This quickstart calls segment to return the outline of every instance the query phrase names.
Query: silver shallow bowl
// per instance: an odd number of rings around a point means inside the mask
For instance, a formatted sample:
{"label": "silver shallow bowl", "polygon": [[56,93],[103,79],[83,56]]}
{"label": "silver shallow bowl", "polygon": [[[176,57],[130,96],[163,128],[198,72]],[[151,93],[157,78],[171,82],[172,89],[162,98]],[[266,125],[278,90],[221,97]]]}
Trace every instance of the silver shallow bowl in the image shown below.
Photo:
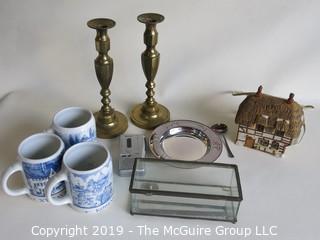
{"label": "silver shallow bowl", "polygon": [[[156,158],[165,159],[167,160],[172,159],[193,161],[200,162],[205,162],[210,163],[215,161],[220,155],[222,151],[222,143],[220,137],[207,126],[201,123],[189,120],[178,120],[174,121],[171,121],[160,126],[155,129],[152,133],[149,139],[149,146],[151,151]],[[165,142],[173,138],[183,138],[187,140],[192,139],[196,140],[202,144],[201,148],[204,148],[203,154],[197,159],[183,159],[176,156],[170,156],[165,146]],[[189,151],[191,149],[184,149]],[[182,151],[184,146],[179,146],[182,147]]]}

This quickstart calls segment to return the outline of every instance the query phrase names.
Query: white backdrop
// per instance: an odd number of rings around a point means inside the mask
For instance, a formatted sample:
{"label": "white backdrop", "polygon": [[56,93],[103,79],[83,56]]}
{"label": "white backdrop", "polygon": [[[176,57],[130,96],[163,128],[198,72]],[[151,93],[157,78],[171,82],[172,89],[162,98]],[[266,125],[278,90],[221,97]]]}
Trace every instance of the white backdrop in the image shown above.
{"label": "white backdrop", "polygon": [[[300,145],[289,148],[285,158],[279,159],[234,145],[235,129],[234,119],[237,108],[244,97],[232,97],[229,91],[236,90],[255,91],[261,83],[265,92],[286,98],[290,92],[294,92],[296,101],[302,104],[320,105],[319,91],[320,55],[319,1],[276,0],[262,1],[246,0],[158,1],[137,0],[133,1],[82,1],[34,1],[0,0],[0,170],[7,168],[15,159],[17,146],[24,137],[49,127],[51,119],[55,112],[67,106],[82,106],[94,111],[100,107],[100,88],[94,72],[93,61],[97,54],[94,47],[95,31],[86,26],[87,20],[97,17],[106,17],[114,19],[118,25],[109,31],[111,42],[110,56],[114,59],[114,75],[111,85],[112,106],[126,114],[133,105],[144,100],[145,80],[140,61],[140,54],[145,48],[143,41],[144,26],[135,19],[142,12],[158,12],[165,16],[165,21],[158,25],[159,41],[157,48],[162,56],[156,80],[156,99],[170,109],[172,119],[192,119],[209,125],[216,122],[226,122],[230,128],[227,138],[237,158],[228,160],[226,153],[217,161],[238,163],[242,182],[244,199],[239,212],[239,220],[236,225],[216,222],[137,216],[131,217],[128,212],[128,179],[115,176],[115,195],[113,203],[100,215],[86,215],[80,214],[67,207],[55,207],[36,203],[25,197],[11,198],[0,192],[0,232],[4,239],[45,239],[32,236],[30,230],[33,225],[56,227],[75,224],[84,225],[122,225],[128,229],[143,224],[161,227],[167,225],[246,227],[277,225],[278,236],[265,236],[260,239],[316,239],[319,215],[319,160],[316,143],[320,136],[318,125],[319,113],[318,109],[306,111],[307,133]],[[118,151],[117,139],[103,141],[111,150],[116,164]],[[127,133],[144,133],[130,123]],[[137,233],[113,239],[140,239]],[[11,185],[21,185],[20,177],[11,179]],[[219,236],[219,239],[230,239],[230,236]]]}

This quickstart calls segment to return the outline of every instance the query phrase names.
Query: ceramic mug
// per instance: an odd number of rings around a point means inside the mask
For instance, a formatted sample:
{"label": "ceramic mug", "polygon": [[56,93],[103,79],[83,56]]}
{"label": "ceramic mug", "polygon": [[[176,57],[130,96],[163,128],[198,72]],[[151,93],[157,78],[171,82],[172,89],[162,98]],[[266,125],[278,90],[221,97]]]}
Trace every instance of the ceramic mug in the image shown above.
{"label": "ceramic mug", "polygon": [[93,115],[90,111],[80,107],[70,107],[62,110],[55,114],[53,119],[51,128],[49,132],[51,131],[59,136],[64,141],[66,148],[68,148],[73,145],[81,142],[92,141],[96,139],[96,129],[95,120]]}
{"label": "ceramic mug", "polygon": [[[63,142],[57,135],[50,133],[39,133],[30,136],[21,142],[18,148],[18,154],[17,161],[5,171],[2,177],[2,185],[4,192],[11,196],[17,196],[25,194],[29,195],[33,199],[43,202],[47,201],[45,194],[45,187],[49,178],[53,177],[61,168],[62,158],[65,147]],[[25,187],[18,189],[10,189],[7,184],[9,177],[13,174],[21,170],[25,185]],[[62,197],[65,193],[65,185],[62,183],[56,185],[51,193],[53,197]]]}
{"label": "ceramic mug", "polygon": [[[102,145],[96,142],[83,142],[70,147],[65,153],[63,159],[63,169],[47,183],[46,194],[48,201],[54,205],[59,205],[70,204],[72,208],[82,212],[98,212],[106,207],[112,199],[113,186],[113,182],[112,159],[109,151]],[[52,196],[52,191],[62,182],[66,183],[67,194],[63,198],[55,199]]]}

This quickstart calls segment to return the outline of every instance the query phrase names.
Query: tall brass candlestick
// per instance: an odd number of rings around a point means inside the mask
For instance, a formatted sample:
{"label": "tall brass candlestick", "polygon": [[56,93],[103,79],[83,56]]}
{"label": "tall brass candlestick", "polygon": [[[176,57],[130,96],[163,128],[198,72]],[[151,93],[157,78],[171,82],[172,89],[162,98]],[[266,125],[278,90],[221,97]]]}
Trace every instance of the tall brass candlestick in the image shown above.
{"label": "tall brass candlestick", "polygon": [[155,91],[154,93],[155,84],[154,79],[156,75],[158,69],[160,57],[160,53],[155,49],[158,39],[158,33],[156,29],[156,24],[161,22],[165,19],[162,15],[154,13],[146,13],[138,16],[138,21],[142,23],[146,24],[146,29],[144,33],[144,42],[146,46],[146,50],[141,54],[141,60],[144,73],[147,80],[146,85],[147,89],[146,93],[147,97],[144,103],[138,105],[133,108],[130,115],[132,122],[136,125],[141,128],[148,129],[152,129],[170,120],[170,114],[168,109],[162,105],[157,103],[154,98]]}
{"label": "tall brass candlestick", "polygon": [[110,19],[99,18],[88,21],[87,25],[91,28],[96,29],[97,33],[95,40],[95,44],[98,55],[95,60],[95,69],[98,80],[102,89],[101,89],[100,93],[102,97],[101,104],[102,102],[102,106],[100,110],[94,114],[96,120],[97,132],[97,136],[101,138],[112,138],[120,135],[125,132],[128,127],[128,123],[127,119],[123,114],[119,112],[114,110],[110,105],[110,99],[109,97],[111,93],[109,89],[113,73],[113,59],[107,54],[110,49],[110,40],[106,30],[115,26],[115,22]]}

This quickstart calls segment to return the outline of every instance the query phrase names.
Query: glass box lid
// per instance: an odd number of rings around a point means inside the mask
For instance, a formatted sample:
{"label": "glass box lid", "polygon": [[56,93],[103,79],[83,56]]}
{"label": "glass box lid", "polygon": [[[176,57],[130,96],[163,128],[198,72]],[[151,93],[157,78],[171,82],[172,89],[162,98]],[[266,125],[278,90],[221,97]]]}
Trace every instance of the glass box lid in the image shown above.
{"label": "glass box lid", "polygon": [[[190,198],[213,199],[221,200],[238,201],[242,201],[242,193],[239,174],[237,166],[232,164],[195,162],[174,160],[169,160],[145,158],[137,158],[134,165],[129,190],[132,193],[150,195],[173,196],[177,197]],[[143,175],[137,174],[136,169],[144,167],[145,170]],[[182,168],[179,168],[179,164],[181,164]],[[186,164],[191,166],[186,168]]]}

